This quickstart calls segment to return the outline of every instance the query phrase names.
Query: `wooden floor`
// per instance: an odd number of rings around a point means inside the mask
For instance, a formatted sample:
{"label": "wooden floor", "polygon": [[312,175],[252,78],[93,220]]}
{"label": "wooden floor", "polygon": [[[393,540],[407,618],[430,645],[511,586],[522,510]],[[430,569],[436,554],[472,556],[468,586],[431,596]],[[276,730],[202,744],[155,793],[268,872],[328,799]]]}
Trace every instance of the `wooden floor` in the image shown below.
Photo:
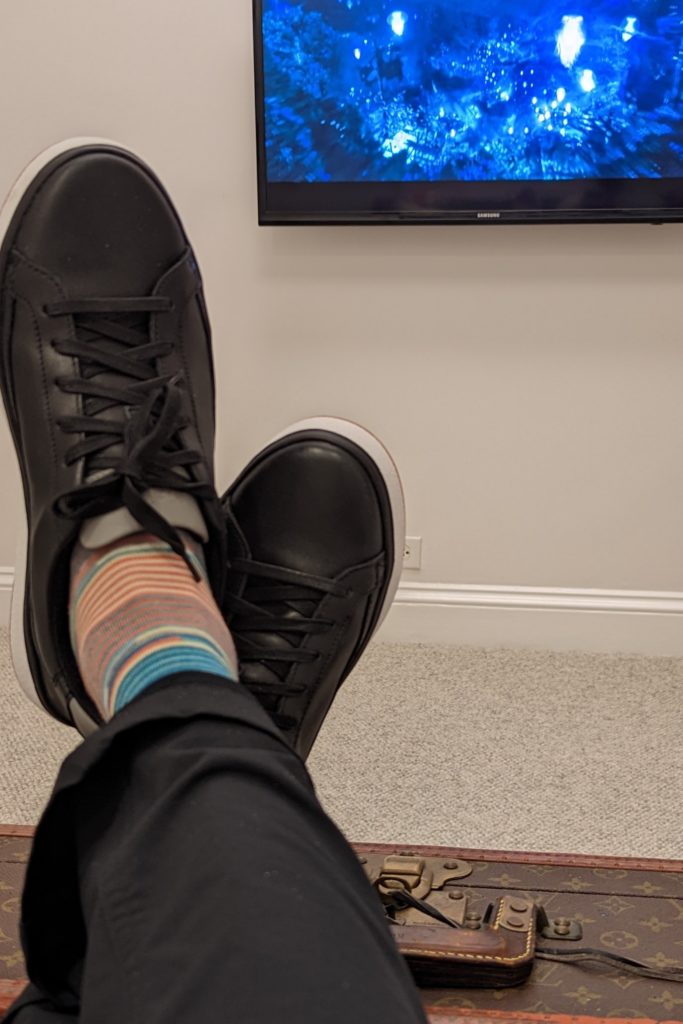
{"label": "wooden floor", "polygon": [[[473,901],[489,902],[506,893],[540,899],[551,913],[582,921],[585,945],[618,951],[647,963],[683,967],[683,862],[589,857],[438,848],[392,847],[366,844],[355,847],[360,857],[366,860],[404,851],[426,857],[467,860],[473,869],[470,876],[457,882]],[[423,998],[430,1021],[434,1024],[490,1024],[508,1021],[518,1024],[589,1024],[596,1021],[638,1021],[683,1023],[683,984],[621,975],[618,971],[536,960],[531,979],[522,986],[500,990],[455,989],[423,990]],[[33,830],[0,825],[0,1013],[4,1013],[25,986],[25,966],[18,938],[21,893]]]}

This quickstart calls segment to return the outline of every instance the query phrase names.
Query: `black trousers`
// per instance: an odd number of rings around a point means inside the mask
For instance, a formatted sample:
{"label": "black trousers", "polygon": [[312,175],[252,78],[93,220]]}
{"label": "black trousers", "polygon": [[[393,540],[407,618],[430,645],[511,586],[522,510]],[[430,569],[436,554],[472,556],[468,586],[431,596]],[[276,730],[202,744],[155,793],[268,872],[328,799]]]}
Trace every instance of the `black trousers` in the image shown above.
{"label": "black trousers", "polygon": [[31,985],[4,1019],[15,1024],[171,1024],[193,1020],[205,1024],[423,1024],[425,1018],[409,973],[396,951],[378,899],[346,841],[320,807],[306,769],[255,700],[238,684],[207,676],[178,675],[153,686],[66,759],[38,829],[28,869],[22,908],[22,937]]}

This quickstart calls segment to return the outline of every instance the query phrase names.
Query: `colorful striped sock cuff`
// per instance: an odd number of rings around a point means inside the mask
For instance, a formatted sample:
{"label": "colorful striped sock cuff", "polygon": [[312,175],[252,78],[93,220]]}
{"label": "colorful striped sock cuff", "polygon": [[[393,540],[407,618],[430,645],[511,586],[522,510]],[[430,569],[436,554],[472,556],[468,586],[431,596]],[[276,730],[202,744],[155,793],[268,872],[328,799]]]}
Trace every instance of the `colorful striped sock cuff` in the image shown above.
{"label": "colorful striped sock cuff", "polygon": [[86,690],[107,719],[155,682],[178,672],[194,672],[237,679],[237,660],[232,639],[210,590],[201,545],[188,534],[182,534],[188,551],[202,578],[197,583],[185,562],[163,542],[148,534],[136,534],[92,552],[77,544],[72,561],[70,612],[71,642]]}

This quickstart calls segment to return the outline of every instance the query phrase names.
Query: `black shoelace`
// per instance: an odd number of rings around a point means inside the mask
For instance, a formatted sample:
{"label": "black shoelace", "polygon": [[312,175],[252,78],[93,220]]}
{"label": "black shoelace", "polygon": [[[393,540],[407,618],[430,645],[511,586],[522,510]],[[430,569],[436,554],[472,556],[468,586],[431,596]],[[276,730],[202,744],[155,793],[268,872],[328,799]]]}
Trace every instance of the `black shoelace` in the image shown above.
{"label": "black shoelace", "polygon": [[648,978],[672,982],[683,983],[683,968],[679,967],[663,968],[656,968],[642,962],[608,951],[591,948],[584,948],[572,949],[538,947],[535,954],[538,959],[560,962],[579,963],[592,963],[616,969],[620,972]]}
{"label": "black shoelace", "polygon": [[183,446],[181,432],[189,422],[183,414],[183,383],[179,375],[159,374],[157,361],[173,352],[172,342],[150,340],[149,319],[152,314],[168,311],[172,306],[171,300],[160,297],[73,300],[48,304],[44,309],[49,316],[73,316],[76,337],[67,341],[53,341],[53,347],[61,354],[78,360],[79,374],[58,379],[57,384],[64,392],[83,396],[82,415],[61,417],[57,424],[65,433],[83,435],[66,453],[67,466],[84,459],[83,485],[59,497],[54,506],[59,515],[80,521],[125,506],[143,529],[159,537],[186,561],[196,579],[198,573],[187,555],[180,534],[144,499],[144,491],[152,487],[189,493],[199,499],[209,499],[214,493],[210,485],[193,481],[190,468],[204,460],[201,452]]}
{"label": "black shoelace", "polygon": [[224,608],[231,614],[230,625],[235,641],[240,663],[240,677],[271,714],[279,728],[288,731],[296,726],[298,720],[277,711],[282,698],[303,693],[304,685],[286,683],[292,665],[311,663],[320,657],[318,652],[308,650],[302,645],[307,637],[324,633],[334,625],[332,621],[314,618],[318,606],[326,595],[345,596],[346,589],[335,581],[282,567],[256,562],[249,559],[230,559],[231,572],[244,573],[248,578],[243,597],[228,593],[224,601]]}

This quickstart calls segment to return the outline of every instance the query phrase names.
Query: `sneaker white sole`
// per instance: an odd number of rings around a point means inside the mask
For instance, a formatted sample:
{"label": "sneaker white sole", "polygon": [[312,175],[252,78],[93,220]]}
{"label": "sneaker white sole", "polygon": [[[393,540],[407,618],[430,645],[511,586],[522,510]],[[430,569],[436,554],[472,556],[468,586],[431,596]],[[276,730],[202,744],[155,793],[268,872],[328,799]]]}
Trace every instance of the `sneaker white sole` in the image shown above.
{"label": "sneaker white sole", "polygon": [[373,635],[379,629],[393,602],[401,577],[403,566],[403,554],[405,546],[405,505],[404,494],[399,473],[393,458],[380,440],[368,430],[355,422],[334,417],[319,416],[302,420],[293,424],[276,435],[269,443],[273,443],[296,432],[308,430],[321,430],[344,437],[366,452],[378,468],[387,489],[391,510],[393,528],[394,560],[380,613],[373,630]]}
{"label": "sneaker white sole", "polygon": [[[28,547],[28,534],[25,505],[21,505],[19,535],[18,533],[10,616],[10,651],[15,674],[23,692],[37,706],[48,713],[40,700],[29,664],[24,629],[24,609]],[[32,182],[51,161],[67,152],[84,146],[99,145],[114,146],[121,149],[127,148],[112,140],[96,137],[75,137],[48,147],[31,161],[20,174],[11,188],[0,210],[0,249],[16,211]]]}

